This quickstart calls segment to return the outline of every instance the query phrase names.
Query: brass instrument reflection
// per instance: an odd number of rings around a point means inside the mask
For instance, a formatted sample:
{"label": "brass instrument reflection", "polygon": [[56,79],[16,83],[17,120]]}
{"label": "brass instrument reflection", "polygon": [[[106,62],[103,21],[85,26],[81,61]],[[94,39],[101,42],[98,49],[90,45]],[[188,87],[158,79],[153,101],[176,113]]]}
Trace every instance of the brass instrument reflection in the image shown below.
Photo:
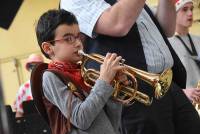
{"label": "brass instrument reflection", "polygon": [[[150,105],[152,102],[152,98],[145,94],[139,91],[138,90],[138,84],[136,78],[140,79],[149,84],[154,88],[155,98],[158,99],[162,98],[168,90],[172,80],[172,70],[170,69],[165,70],[162,74],[155,74],[143,71],[127,65],[126,65],[122,63],[121,64],[126,67],[126,69],[122,72],[129,78],[131,85],[127,86],[120,82],[116,79],[113,80],[113,86],[115,90],[113,94],[113,98],[122,103],[122,104],[129,105],[133,104],[136,100],[146,105]],[[98,63],[102,64],[104,59],[104,56],[98,54],[92,53],[94,54],[87,54],[82,51],[79,51],[79,54],[83,56],[81,67],[81,72],[85,82],[88,86],[92,87],[99,76],[99,72],[93,69],[87,69],[86,70],[85,65],[88,61],[88,60],[92,60]]]}

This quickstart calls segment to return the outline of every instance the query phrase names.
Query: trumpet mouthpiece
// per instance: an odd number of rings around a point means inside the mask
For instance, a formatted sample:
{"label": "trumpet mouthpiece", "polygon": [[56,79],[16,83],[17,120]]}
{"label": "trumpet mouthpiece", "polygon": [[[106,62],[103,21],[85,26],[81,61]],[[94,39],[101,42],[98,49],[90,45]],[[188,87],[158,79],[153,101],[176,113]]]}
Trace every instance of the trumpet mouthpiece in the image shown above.
{"label": "trumpet mouthpiece", "polygon": [[84,55],[86,54],[82,51],[84,50],[79,50],[78,53],[80,55]]}
{"label": "trumpet mouthpiece", "polygon": [[120,61],[123,66],[125,62],[125,59],[121,59],[121,61]]}

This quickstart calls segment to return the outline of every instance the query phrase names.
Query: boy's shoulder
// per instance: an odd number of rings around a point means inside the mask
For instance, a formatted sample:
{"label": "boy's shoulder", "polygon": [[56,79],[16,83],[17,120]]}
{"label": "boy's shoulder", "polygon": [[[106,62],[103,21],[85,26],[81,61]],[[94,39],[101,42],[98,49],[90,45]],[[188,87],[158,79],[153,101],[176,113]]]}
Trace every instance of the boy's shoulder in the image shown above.
{"label": "boy's shoulder", "polygon": [[43,76],[43,80],[46,79],[53,79],[57,77],[53,72],[49,71],[44,71]]}
{"label": "boy's shoulder", "polygon": [[43,84],[45,83],[52,84],[50,85],[55,84],[62,84],[60,83],[65,84],[65,82],[62,77],[61,75],[60,77],[60,74],[54,72],[49,70],[45,70],[47,71],[44,71],[42,78]]}

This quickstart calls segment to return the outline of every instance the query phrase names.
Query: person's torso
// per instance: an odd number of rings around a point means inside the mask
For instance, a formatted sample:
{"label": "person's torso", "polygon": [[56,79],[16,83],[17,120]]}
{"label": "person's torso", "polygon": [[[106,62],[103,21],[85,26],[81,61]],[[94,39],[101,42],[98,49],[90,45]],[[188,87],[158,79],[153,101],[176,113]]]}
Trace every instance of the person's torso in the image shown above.
{"label": "person's torso", "polygon": [[[180,59],[186,69],[187,74],[187,78],[186,87],[189,88],[193,88],[197,86],[197,83],[200,79],[200,70],[199,68],[192,57],[192,56],[185,47],[182,43],[178,38],[174,36],[175,37],[173,37],[169,39],[173,48],[176,52]],[[200,55],[200,38],[198,38],[195,36],[190,35],[194,44],[196,50]],[[191,45],[189,40],[188,36],[180,36],[181,38],[190,50],[192,51]]]}
{"label": "person's torso", "polygon": [[[113,134],[119,134],[119,130],[121,115],[121,108],[122,110],[121,104],[118,103],[111,100],[108,100],[103,109],[101,109],[99,113],[94,119],[87,129],[80,129],[72,125],[71,129],[70,134],[104,134],[102,133],[108,134],[106,133]],[[54,133],[59,132],[63,132],[67,130],[67,128],[65,127],[67,120],[65,116],[68,115],[67,112],[70,112],[63,109],[62,113],[59,107],[52,103],[58,103],[53,100],[50,100],[49,97],[46,92],[47,91],[46,89],[50,90],[52,86],[61,87],[57,84],[63,84],[61,85],[65,86],[65,84],[61,82],[61,80],[56,77],[52,77],[48,75],[52,74],[53,73],[45,72],[46,76],[45,79],[47,76],[51,77],[52,79],[51,80],[58,83],[49,82],[52,83],[48,85],[48,87],[43,85],[44,94],[46,94],[44,101],[45,101],[45,106],[47,110],[48,116],[50,119],[50,123],[51,127],[54,132]],[[78,105],[76,99],[77,101],[78,97],[79,96],[73,95],[70,103],[72,108]],[[84,107],[87,109],[90,109],[90,107],[94,107],[94,111],[96,107],[92,106],[95,102],[94,101],[90,102],[86,102],[89,103],[88,107]],[[70,113],[72,114],[78,118],[81,120],[81,115],[75,112],[76,113]],[[83,93],[87,99],[88,96],[87,93],[83,91]],[[88,123],[88,120],[85,120],[85,118],[82,118],[82,119],[86,121],[83,123]],[[45,83],[49,80],[44,79],[43,82]],[[65,96],[65,98],[68,97],[64,92]],[[89,114],[88,118],[91,117],[92,119],[92,115],[90,116]],[[83,111],[80,112],[86,112],[87,112],[87,110]],[[66,113],[64,117],[63,113]],[[62,103],[64,102],[66,101],[62,101]],[[88,100],[91,100],[91,96],[90,99]],[[60,82],[57,81],[59,80]]]}

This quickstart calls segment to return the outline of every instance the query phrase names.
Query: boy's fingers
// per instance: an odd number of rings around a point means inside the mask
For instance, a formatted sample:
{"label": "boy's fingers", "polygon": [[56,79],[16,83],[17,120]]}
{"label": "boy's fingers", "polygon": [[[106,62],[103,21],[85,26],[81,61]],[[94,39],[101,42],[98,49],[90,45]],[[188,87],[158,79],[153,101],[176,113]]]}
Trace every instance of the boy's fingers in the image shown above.
{"label": "boy's fingers", "polygon": [[105,57],[104,60],[105,61],[106,61],[111,57],[111,53],[108,52]]}
{"label": "boy's fingers", "polygon": [[116,53],[112,53],[109,59],[109,61],[114,61],[116,59],[117,55]]}
{"label": "boy's fingers", "polygon": [[121,56],[117,56],[114,61],[113,64],[116,65],[114,64],[118,65],[120,62],[122,58]]}

